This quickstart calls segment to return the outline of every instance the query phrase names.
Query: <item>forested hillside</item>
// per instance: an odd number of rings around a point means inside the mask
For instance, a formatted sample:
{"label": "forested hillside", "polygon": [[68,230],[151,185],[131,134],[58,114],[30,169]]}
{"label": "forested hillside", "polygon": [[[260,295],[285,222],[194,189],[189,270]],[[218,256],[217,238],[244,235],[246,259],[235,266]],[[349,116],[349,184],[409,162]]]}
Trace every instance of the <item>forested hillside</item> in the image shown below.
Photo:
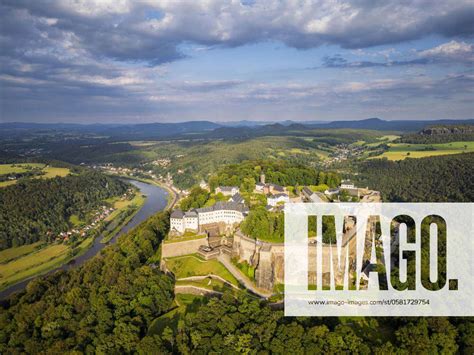
{"label": "forested hillside", "polygon": [[446,143],[458,141],[474,141],[474,125],[436,125],[434,126],[430,126],[415,134],[410,134],[404,135],[398,140],[403,143],[420,144],[427,144]]}
{"label": "forested hillside", "polygon": [[[24,292],[5,301],[0,311],[0,353],[52,353],[128,353],[151,354],[174,353],[293,353],[367,353],[383,354],[398,351],[405,353],[472,353],[473,322],[469,319],[427,318],[356,318],[350,319],[326,318],[284,317],[283,311],[274,309],[267,304],[243,294],[237,296],[225,292],[222,298],[201,299],[197,297],[193,303],[188,305],[184,313],[163,314],[172,308],[173,280],[159,271],[154,264],[158,263],[159,245],[168,230],[169,214],[165,212],[154,216],[121,238],[118,242],[79,268],[32,281]],[[157,318],[165,322],[162,331],[150,331],[151,324]]]}
{"label": "forested hillside", "polygon": [[78,175],[73,175],[61,178],[45,179],[33,179],[21,181],[14,185],[0,189],[0,250],[15,246],[32,243],[39,240],[48,241],[48,233],[52,235],[69,230],[69,217],[74,214],[82,218],[94,208],[98,207],[104,199],[122,194],[127,190],[127,184],[117,179],[95,172],[84,172]]}
{"label": "forested hillside", "polygon": [[391,161],[378,159],[365,162],[360,165],[360,175],[359,182],[361,186],[367,185],[381,192],[385,201],[404,202],[474,202],[474,153],[461,154],[417,159],[407,159],[400,161]]}
{"label": "forested hillside", "polygon": [[0,309],[0,354],[23,353],[33,354],[38,353],[60,354],[70,351],[78,353],[129,353],[134,352],[141,339],[145,336],[151,321],[170,308],[173,298],[173,283],[171,278],[163,274],[150,263],[157,262],[155,254],[164,236],[167,232],[169,215],[165,212],[155,215],[127,234],[121,237],[115,245],[109,247],[82,266],[67,272],[63,271],[30,282],[25,291],[7,301]]}
{"label": "forested hillside", "polygon": [[219,185],[234,185],[240,187],[242,183],[249,182],[248,179],[252,179],[254,185],[259,180],[260,174],[265,173],[266,183],[272,183],[284,186],[293,185],[317,185],[325,184],[331,187],[337,186],[340,182],[340,176],[336,173],[319,171],[312,167],[306,165],[280,160],[253,160],[243,162],[239,164],[231,164],[220,168],[216,175],[210,177],[209,184],[212,189]]}

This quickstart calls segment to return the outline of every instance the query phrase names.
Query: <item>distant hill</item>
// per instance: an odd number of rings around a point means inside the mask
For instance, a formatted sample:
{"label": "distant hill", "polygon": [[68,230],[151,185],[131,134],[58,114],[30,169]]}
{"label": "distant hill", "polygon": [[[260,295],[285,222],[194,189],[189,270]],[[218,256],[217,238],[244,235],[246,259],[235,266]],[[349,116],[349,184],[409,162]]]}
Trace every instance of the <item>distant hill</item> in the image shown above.
{"label": "distant hill", "polygon": [[112,137],[113,138],[136,140],[143,139],[154,139],[198,132],[207,132],[222,126],[220,124],[208,121],[188,121],[190,122],[168,123],[130,124],[89,124],[85,125],[77,124],[53,123],[4,123],[0,124],[0,136],[9,137],[31,133],[46,132],[79,133],[77,134],[94,134]]}
{"label": "distant hill", "polygon": [[112,139],[137,140],[171,138],[187,138],[191,136],[197,138],[234,138],[255,137],[267,135],[286,135],[297,132],[303,135],[305,131],[312,131],[320,129],[358,129],[383,131],[416,132],[432,126],[474,124],[474,119],[466,120],[431,120],[427,121],[417,120],[410,121],[406,120],[388,121],[377,118],[371,118],[363,120],[357,120],[322,122],[311,121],[307,122],[287,121],[274,122],[252,121],[247,120],[222,123],[207,121],[195,121],[171,123],[123,124],[91,124],[87,125],[60,123],[0,123],[0,137],[9,138],[37,133],[61,133],[94,134],[108,137]]}
{"label": "distant hill", "polygon": [[424,135],[438,135],[461,134],[470,134],[474,133],[474,125],[434,125],[436,126],[431,126],[423,129],[419,134]]}
{"label": "distant hill", "polygon": [[377,118],[371,118],[363,120],[341,121],[336,121],[325,123],[317,123],[305,124],[309,127],[314,128],[322,128],[326,129],[333,128],[341,128],[364,129],[388,131],[413,132],[417,132],[429,126],[436,125],[470,124],[474,124],[474,119],[464,120],[451,120],[447,119],[437,120],[400,120],[388,121]]}
{"label": "distant hill", "polygon": [[474,141],[474,124],[470,125],[466,123],[461,125],[435,125],[426,127],[414,134],[407,134],[400,137],[399,141],[405,143],[410,143],[415,144],[419,143],[424,144],[446,143],[460,141]]}

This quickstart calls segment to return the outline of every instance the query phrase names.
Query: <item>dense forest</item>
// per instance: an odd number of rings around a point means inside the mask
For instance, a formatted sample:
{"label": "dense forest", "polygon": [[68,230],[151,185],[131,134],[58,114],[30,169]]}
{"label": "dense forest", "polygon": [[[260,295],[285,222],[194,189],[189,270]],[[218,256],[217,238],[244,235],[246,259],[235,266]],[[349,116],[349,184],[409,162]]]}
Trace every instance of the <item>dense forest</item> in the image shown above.
{"label": "dense forest", "polygon": [[267,303],[243,294],[224,293],[223,298],[196,298],[196,302],[188,305],[184,313],[175,313],[160,332],[149,332],[152,321],[173,307],[173,279],[159,272],[155,265],[158,261],[159,245],[167,231],[169,214],[165,212],[155,215],[127,234],[121,237],[118,242],[79,268],[60,272],[31,282],[26,290],[4,302],[0,312],[0,353],[132,353],[145,354],[168,353],[245,353],[289,353],[293,354],[316,353],[359,353],[363,354],[410,353],[473,353],[474,323],[468,318],[326,318],[284,317],[283,311],[276,309]]}
{"label": "dense forest", "polygon": [[60,271],[44,278],[39,278],[29,283],[25,291],[13,296],[0,307],[0,353],[40,353],[59,354],[71,351],[78,353],[130,353],[135,351],[141,339],[145,337],[151,321],[170,308],[173,298],[173,282],[171,278],[163,274],[155,267],[156,255],[159,245],[168,229],[169,214],[165,212],[152,217],[127,234],[119,238],[117,244],[106,248],[98,255],[80,267],[67,271]]}
{"label": "dense forest", "polygon": [[210,353],[229,354],[234,353],[255,354],[259,353],[294,354],[372,354],[434,354],[438,353],[453,354],[458,350],[462,353],[470,354],[474,350],[472,340],[474,328],[471,321],[463,319],[431,318],[368,318],[363,327],[359,325],[356,319],[346,322],[342,321],[337,318],[326,318],[284,317],[283,313],[255,300],[244,297],[237,299],[225,295],[221,300],[214,298],[195,312],[187,315],[179,324],[175,332],[170,328],[165,329],[161,336],[147,337],[140,342],[140,351],[149,354],[166,351],[186,354],[195,353],[205,354]]}
{"label": "dense forest", "polygon": [[214,175],[210,177],[209,184],[212,190],[218,185],[237,186],[245,188],[245,182],[249,183],[249,179],[252,179],[253,183],[258,182],[261,174],[265,174],[265,179],[267,183],[272,183],[284,186],[307,185],[320,185],[325,184],[330,187],[334,187],[339,185],[341,178],[337,173],[319,171],[312,167],[293,163],[281,160],[253,160],[244,162],[237,164],[230,164],[223,167]]}
{"label": "dense forest", "polygon": [[104,199],[123,194],[127,189],[128,185],[120,180],[95,172],[85,171],[77,175],[47,179],[32,179],[20,181],[16,184],[0,189],[0,250],[48,239],[48,232],[52,235],[67,231],[69,227],[69,217],[75,213],[82,219],[93,209],[99,206]]}
{"label": "dense forest", "polygon": [[384,201],[401,202],[474,202],[474,153],[465,153],[461,154],[415,159],[407,159],[395,162],[384,159],[369,160],[360,164],[359,184],[363,186],[367,185],[376,190],[381,191]]}
{"label": "dense forest", "polygon": [[410,134],[404,135],[397,140],[400,142],[414,144],[425,144],[448,143],[458,141],[474,141],[474,125],[440,125],[438,126],[430,126],[415,134]]}

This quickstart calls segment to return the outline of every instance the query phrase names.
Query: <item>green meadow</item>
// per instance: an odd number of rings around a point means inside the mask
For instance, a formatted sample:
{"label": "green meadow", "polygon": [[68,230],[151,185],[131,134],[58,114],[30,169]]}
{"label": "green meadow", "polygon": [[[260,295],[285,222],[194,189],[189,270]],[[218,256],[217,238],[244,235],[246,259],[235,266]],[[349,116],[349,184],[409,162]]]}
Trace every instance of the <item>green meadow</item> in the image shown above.
{"label": "green meadow", "polygon": [[474,152],[474,142],[470,141],[463,141],[459,142],[446,143],[434,144],[419,144],[397,143],[389,143],[389,150],[378,156],[373,158],[386,158],[390,160],[402,160],[408,158],[420,158],[434,156],[448,155],[464,153]]}

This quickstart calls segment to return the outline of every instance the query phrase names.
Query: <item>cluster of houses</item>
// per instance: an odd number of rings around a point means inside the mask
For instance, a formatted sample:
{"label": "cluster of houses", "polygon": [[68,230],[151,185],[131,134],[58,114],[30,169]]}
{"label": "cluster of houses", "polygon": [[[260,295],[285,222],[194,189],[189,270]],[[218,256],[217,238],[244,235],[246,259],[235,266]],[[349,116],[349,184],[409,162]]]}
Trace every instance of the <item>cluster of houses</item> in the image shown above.
{"label": "cluster of houses", "polygon": [[362,145],[348,144],[339,144],[334,147],[334,152],[329,155],[329,159],[325,160],[323,163],[324,166],[328,166],[334,163],[345,161],[352,158],[360,157],[364,152],[366,148]]}
{"label": "cluster of houses", "polygon": [[158,166],[165,168],[171,164],[171,160],[166,158],[162,159],[159,159],[152,161],[152,164]]}
{"label": "cluster of houses", "polygon": [[80,228],[74,228],[66,232],[61,232],[55,237],[55,241],[68,241],[71,237],[75,236],[84,237],[88,234],[89,231],[94,229],[114,211],[112,207],[102,206],[94,213],[92,221],[87,225],[83,226]]}

